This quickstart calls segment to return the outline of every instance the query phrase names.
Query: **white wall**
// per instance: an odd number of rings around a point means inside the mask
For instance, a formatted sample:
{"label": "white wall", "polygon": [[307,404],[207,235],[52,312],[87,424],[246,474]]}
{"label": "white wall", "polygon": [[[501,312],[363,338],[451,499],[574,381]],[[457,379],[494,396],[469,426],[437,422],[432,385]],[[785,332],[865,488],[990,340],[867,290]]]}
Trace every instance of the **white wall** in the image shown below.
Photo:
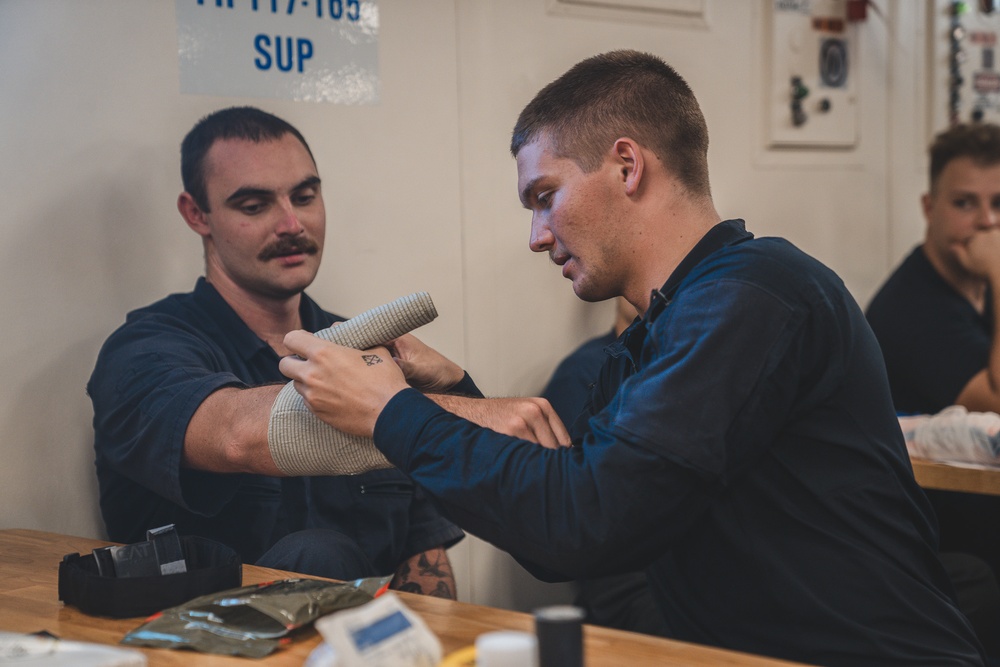
{"label": "white wall", "polygon": [[[0,528],[18,526],[100,537],[86,381],[101,342],[129,311],[172,291],[188,290],[201,270],[200,244],[176,214],[179,139],[201,115],[225,105],[253,103],[288,119],[308,137],[324,180],[330,231],[324,266],[310,294],[346,316],[418,288],[431,291],[442,317],[421,333],[428,342],[465,364],[491,395],[536,394],[565,351],[611,325],[611,306],[581,304],[546,257],[527,251],[529,216],[517,203],[515,165],[507,152],[510,129],[520,109],[538,89],[584,56],[625,46],[659,53],[687,78],[701,101],[710,127],[712,186],[721,215],[745,217],[753,232],[783,235],[836,269],[863,303],[917,237],[925,125],[926,17],[923,0],[880,0],[887,23],[874,12],[860,30],[861,140],[848,151],[766,151],[762,139],[763,0],[707,0],[707,29],[550,14],[545,0],[379,0],[381,101],[377,106],[353,107],[259,99],[180,95],[172,0],[0,0],[0,228],[6,240],[0,261],[0,364],[6,381],[0,393]],[[567,588],[537,586],[505,556],[472,539],[454,551],[462,599],[526,609],[542,601],[568,598]]]}

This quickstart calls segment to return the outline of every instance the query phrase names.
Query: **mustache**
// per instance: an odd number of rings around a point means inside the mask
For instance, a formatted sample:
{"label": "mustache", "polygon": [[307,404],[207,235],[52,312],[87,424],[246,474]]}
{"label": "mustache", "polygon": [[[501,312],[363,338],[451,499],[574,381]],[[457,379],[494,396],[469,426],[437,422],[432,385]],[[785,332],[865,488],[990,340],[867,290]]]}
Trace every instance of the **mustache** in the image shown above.
{"label": "mustache", "polygon": [[282,238],[264,248],[258,255],[259,260],[266,261],[276,257],[294,254],[303,253],[313,255],[317,253],[319,249],[317,243],[311,239],[303,237],[304,238]]}

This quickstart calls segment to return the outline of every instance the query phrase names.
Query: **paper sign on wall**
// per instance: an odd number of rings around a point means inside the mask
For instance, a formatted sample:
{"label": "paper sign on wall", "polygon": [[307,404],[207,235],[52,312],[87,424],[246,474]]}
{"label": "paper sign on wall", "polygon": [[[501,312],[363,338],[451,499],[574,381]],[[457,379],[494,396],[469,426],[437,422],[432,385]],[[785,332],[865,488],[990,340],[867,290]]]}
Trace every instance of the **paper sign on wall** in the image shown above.
{"label": "paper sign on wall", "polygon": [[379,95],[378,48],[379,15],[376,0],[176,0],[180,87],[182,93],[275,98],[345,104],[376,104]]}

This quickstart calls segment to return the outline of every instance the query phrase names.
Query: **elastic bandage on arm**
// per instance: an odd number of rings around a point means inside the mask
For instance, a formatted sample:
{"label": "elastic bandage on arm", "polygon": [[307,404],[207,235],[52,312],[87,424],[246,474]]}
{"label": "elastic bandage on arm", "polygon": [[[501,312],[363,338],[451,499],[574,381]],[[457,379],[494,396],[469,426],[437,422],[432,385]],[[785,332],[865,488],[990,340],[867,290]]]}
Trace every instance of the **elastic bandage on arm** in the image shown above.
{"label": "elastic bandage on arm", "polygon": [[[268,442],[271,455],[278,469],[289,476],[320,475],[352,475],[393,466],[376,448],[371,438],[351,435],[340,431],[319,420],[306,406],[302,397],[290,381],[281,391],[272,406],[268,429]],[[427,292],[418,292],[377,307],[339,324],[314,333],[319,337],[336,344],[361,350],[383,344],[430,322],[438,316],[435,307]]]}

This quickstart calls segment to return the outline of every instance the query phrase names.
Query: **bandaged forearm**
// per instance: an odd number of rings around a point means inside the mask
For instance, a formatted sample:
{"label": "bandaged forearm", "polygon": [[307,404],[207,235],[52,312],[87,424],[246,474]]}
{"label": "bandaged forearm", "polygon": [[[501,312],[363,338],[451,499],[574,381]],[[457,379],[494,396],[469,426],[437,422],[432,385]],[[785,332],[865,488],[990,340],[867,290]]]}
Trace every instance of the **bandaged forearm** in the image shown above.
{"label": "bandaged forearm", "polygon": [[[392,466],[376,448],[371,438],[351,435],[340,431],[319,420],[306,406],[302,397],[290,381],[281,391],[272,406],[268,430],[269,449],[275,464],[285,474],[295,476],[312,475],[351,475]],[[438,314],[427,292],[419,292],[367,311],[349,320],[319,331],[314,335],[336,344],[361,350],[383,344],[432,321]]]}

